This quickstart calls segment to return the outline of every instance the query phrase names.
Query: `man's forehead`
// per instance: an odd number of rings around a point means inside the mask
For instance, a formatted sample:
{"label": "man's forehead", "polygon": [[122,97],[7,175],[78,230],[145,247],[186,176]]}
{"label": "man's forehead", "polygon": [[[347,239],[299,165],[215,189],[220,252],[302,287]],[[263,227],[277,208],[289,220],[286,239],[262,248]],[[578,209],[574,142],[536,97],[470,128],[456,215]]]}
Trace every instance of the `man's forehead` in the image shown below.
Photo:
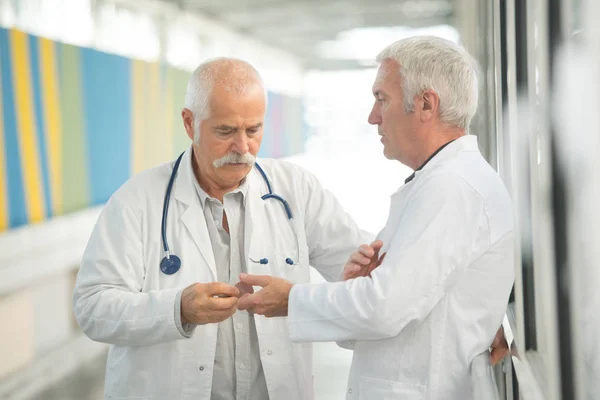
{"label": "man's forehead", "polygon": [[373,93],[375,93],[379,91],[385,86],[386,80],[386,79],[389,75],[389,71],[383,70],[382,72],[381,68],[377,73],[377,74],[374,81],[372,89]]}
{"label": "man's forehead", "polygon": [[386,86],[399,78],[398,74],[394,74],[394,72],[398,71],[399,66],[398,63],[392,60],[384,60],[380,65],[375,78],[373,86],[373,92],[380,90],[382,86]]}

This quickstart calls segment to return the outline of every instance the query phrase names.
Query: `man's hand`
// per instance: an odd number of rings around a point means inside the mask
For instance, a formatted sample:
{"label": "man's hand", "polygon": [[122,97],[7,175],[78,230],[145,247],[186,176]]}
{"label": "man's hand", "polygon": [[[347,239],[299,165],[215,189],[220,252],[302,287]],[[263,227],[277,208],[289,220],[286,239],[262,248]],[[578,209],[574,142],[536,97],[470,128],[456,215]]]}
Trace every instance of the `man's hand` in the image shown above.
{"label": "man's hand", "polygon": [[197,325],[220,322],[228,318],[236,312],[238,299],[240,292],[237,288],[221,282],[215,282],[206,284],[198,283],[191,285],[184,289],[181,298],[181,321]]}
{"label": "man's hand", "polygon": [[496,365],[500,361],[509,353],[509,349],[508,344],[505,338],[504,333],[502,325],[499,330],[498,330],[491,346],[492,350],[491,351],[491,358],[490,360],[492,365]]}
{"label": "man's hand", "polygon": [[371,272],[381,264],[385,256],[385,253],[379,258],[379,252],[383,245],[382,240],[377,240],[368,245],[364,244],[360,246],[358,250],[351,255],[344,268],[343,276],[343,280],[347,280],[359,277],[370,276]]}
{"label": "man's hand", "polygon": [[238,303],[238,310],[245,310],[268,317],[287,316],[288,312],[288,302],[289,294],[293,285],[292,283],[286,280],[266,275],[264,276],[254,275],[250,275],[242,273],[240,276],[240,282],[253,286],[261,286],[262,289],[252,294],[246,294],[241,297]]}
{"label": "man's hand", "polygon": [[255,292],[254,291],[253,286],[246,283],[240,281],[234,285],[239,291],[240,293],[238,296],[239,299],[243,298],[248,295],[249,295]]}

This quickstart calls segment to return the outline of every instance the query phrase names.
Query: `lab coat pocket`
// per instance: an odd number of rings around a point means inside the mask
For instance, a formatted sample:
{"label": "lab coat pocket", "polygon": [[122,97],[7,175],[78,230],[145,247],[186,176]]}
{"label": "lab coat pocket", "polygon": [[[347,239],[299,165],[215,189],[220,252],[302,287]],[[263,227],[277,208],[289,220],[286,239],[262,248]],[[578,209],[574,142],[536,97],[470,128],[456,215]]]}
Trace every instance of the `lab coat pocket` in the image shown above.
{"label": "lab coat pocket", "polygon": [[424,399],[424,386],[407,383],[371,377],[360,377],[359,400],[420,400]]}

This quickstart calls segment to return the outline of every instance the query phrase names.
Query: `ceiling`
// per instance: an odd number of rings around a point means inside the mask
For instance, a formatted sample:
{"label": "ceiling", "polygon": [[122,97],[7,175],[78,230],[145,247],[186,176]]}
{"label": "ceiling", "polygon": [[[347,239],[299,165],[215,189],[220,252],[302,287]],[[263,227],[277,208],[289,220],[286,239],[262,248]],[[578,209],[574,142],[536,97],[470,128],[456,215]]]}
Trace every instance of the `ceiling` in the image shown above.
{"label": "ceiling", "polygon": [[[410,27],[415,28],[453,23],[453,0],[282,0],[169,0],[181,8],[191,12],[199,12],[218,20],[241,33],[252,37],[271,46],[282,49],[297,56],[306,68],[317,69],[347,69],[366,67],[365,61],[349,55],[334,53],[336,43],[332,43],[349,31],[358,28],[381,27]],[[364,37],[360,46],[369,48],[368,38]],[[331,49],[323,53],[318,50],[327,46]]]}

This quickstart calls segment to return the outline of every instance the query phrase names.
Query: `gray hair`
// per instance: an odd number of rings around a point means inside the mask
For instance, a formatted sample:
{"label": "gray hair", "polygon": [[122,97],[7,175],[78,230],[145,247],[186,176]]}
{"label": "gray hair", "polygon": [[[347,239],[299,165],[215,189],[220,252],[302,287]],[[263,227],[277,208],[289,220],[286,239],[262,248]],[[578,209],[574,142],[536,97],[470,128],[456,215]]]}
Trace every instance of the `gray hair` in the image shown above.
{"label": "gray hair", "polygon": [[190,110],[194,115],[194,141],[197,142],[197,139],[200,121],[206,119],[210,116],[210,98],[214,87],[217,86],[223,87],[226,91],[244,95],[252,85],[257,84],[261,86],[265,92],[265,101],[267,97],[264,83],[259,73],[252,65],[245,61],[239,59],[227,57],[221,57],[208,60],[199,65],[193,72],[188,82],[185,97],[184,107]]}
{"label": "gray hair", "polygon": [[393,59],[400,64],[399,73],[403,82],[404,109],[408,113],[413,111],[414,98],[426,90],[430,89],[436,92],[439,98],[440,117],[441,121],[467,130],[477,108],[478,100],[478,83],[476,62],[464,48],[450,41],[435,36],[418,36],[400,40],[383,49],[376,58],[379,63],[387,59]]}

